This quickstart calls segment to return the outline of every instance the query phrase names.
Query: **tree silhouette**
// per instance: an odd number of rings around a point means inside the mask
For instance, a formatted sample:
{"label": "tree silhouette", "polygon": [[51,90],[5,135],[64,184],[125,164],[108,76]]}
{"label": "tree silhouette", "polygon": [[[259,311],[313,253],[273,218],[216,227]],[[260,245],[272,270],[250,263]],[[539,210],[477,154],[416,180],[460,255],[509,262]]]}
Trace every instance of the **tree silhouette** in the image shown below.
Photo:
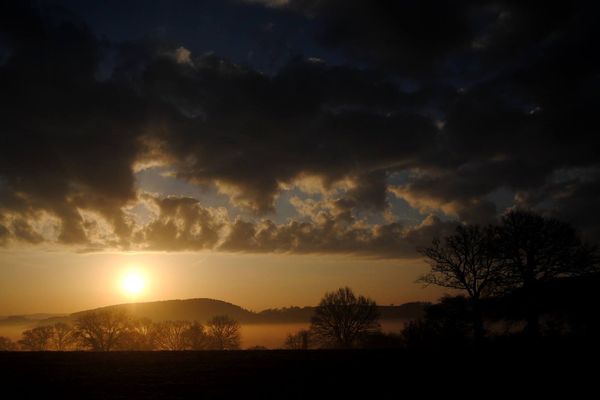
{"label": "tree silhouette", "polygon": [[208,338],[209,348],[219,350],[225,350],[240,349],[240,326],[238,322],[227,316],[215,316],[206,323],[206,330]]}
{"label": "tree silhouette", "polygon": [[155,324],[154,329],[154,338],[157,349],[164,350],[178,351],[188,349],[188,342],[187,333],[193,324],[189,321],[179,321],[165,321]]}
{"label": "tree silhouette", "polygon": [[482,339],[484,335],[483,319],[481,309],[481,299],[498,291],[505,282],[505,269],[498,252],[496,242],[497,236],[495,228],[491,226],[483,227],[471,225],[469,226],[458,226],[453,234],[446,236],[443,241],[434,238],[431,246],[419,250],[431,267],[430,272],[420,277],[418,281],[428,285],[432,284],[443,287],[465,291],[470,298],[472,309],[472,321],[474,338],[478,341]]}
{"label": "tree silhouette", "polygon": [[155,325],[149,318],[141,318],[130,322],[128,327],[121,337],[116,347],[118,350],[137,351],[146,351],[155,350],[155,344],[154,329]]}
{"label": "tree silhouette", "polygon": [[65,323],[57,323],[52,326],[52,335],[51,340],[52,346],[55,350],[59,351],[63,351],[71,349],[73,345],[77,342],[77,337],[73,328],[73,327]]}
{"label": "tree silhouette", "polygon": [[50,346],[51,340],[53,336],[53,328],[50,326],[41,326],[29,330],[25,330],[22,334],[22,339],[18,341],[20,345],[23,349],[33,351],[41,351],[48,350]]}
{"label": "tree silhouette", "polygon": [[361,295],[357,297],[349,287],[344,287],[335,292],[327,292],[318,305],[311,320],[311,331],[322,345],[343,348],[350,348],[356,346],[362,337],[367,334],[379,330],[378,320],[379,316],[376,303],[372,300]]}
{"label": "tree silhouette", "polygon": [[206,349],[208,345],[208,338],[203,325],[196,321],[193,321],[188,328],[184,333],[186,343],[188,348],[192,350],[199,350]]}
{"label": "tree silhouette", "polygon": [[513,210],[504,215],[499,230],[499,248],[510,279],[513,285],[522,289],[525,295],[525,301],[526,325],[525,332],[531,336],[537,336],[539,332],[539,312],[536,306],[536,298],[535,293],[539,282],[557,278],[581,275],[598,270],[598,258],[596,248],[583,242],[576,231],[571,225],[553,218],[547,218],[531,212],[519,210]]}
{"label": "tree silhouette", "polygon": [[129,316],[124,310],[116,309],[102,309],[97,311],[87,312],[79,316],[76,320],[75,328],[77,336],[83,346],[95,351],[108,351],[115,350],[126,335],[130,326],[131,320]]}

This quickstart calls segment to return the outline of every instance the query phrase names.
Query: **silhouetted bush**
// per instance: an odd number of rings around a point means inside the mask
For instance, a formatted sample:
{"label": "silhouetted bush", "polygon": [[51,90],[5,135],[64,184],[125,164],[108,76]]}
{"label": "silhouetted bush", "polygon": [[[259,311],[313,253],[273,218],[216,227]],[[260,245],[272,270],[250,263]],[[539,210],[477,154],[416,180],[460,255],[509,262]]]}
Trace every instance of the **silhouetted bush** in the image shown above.
{"label": "silhouetted bush", "polygon": [[463,346],[469,342],[473,335],[473,328],[471,322],[471,313],[469,300],[461,296],[452,297],[446,296],[439,303],[431,305],[426,308],[426,313],[424,318],[420,320],[415,320],[408,323],[401,333],[401,339],[405,347],[413,349],[424,348],[444,348],[456,346]]}
{"label": "silhouetted bush", "polygon": [[404,345],[403,339],[401,334],[397,333],[386,333],[378,331],[375,332],[371,332],[363,336],[360,342],[359,347],[363,348],[372,349],[387,349],[402,348]]}
{"label": "silhouetted bush", "polygon": [[284,348],[294,350],[306,350],[315,346],[312,342],[311,335],[309,330],[302,329],[297,332],[292,334],[292,333],[288,334],[285,340],[284,344]]}

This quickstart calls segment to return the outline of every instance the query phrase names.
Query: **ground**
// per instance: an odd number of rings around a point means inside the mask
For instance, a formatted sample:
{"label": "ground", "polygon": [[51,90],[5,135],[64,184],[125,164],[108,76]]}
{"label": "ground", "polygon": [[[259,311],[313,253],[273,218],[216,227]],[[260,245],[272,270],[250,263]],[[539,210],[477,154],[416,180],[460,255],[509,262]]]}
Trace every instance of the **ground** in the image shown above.
{"label": "ground", "polygon": [[119,398],[123,399],[196,398],[275,398],[279,399],[354,398],[413,398],[441,394],[446,397],[467,396],[486,397],[490,394],[550,394],[567,393],[572,398],[582,397],[585,389],[594,382],[596,355],[579,351],[559,351],[560,355],[537,351],[521,354],[496,349],[479,352],[410,352],[401,350],[307,351],[141,352],[94,353],[86,352],[61,353],[53,352],[30,352],[0,353],[0,379],[3,389],[24,398],[36,397],[94,399]]}

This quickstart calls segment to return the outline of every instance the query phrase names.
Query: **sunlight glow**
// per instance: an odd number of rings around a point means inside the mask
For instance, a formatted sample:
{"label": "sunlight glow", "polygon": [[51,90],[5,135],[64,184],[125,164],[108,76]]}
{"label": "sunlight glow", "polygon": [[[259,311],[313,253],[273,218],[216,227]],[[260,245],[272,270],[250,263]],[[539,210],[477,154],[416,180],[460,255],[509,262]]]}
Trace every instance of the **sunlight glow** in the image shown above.
{"label": "sunlight glow", "polygon": [[146,286],[146,278],[140,271],[136,270],[130,270],[123,275],[121,279],[121,288],[126,295],[131,296],[136,296],[140,294],[145,290]]}

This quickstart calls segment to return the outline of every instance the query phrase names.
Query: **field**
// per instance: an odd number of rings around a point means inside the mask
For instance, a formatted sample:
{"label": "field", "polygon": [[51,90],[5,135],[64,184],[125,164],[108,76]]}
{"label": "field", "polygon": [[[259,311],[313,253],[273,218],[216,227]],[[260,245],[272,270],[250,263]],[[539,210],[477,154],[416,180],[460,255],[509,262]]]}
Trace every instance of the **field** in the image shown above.
{"label": "field", "polygon": [[5,391],[16,391],[21,399],[42,395],[49,398],[103,399],[108,398],[130,399],[187,398],[280,398],[305,399],[328,398],[404,398],[427,397],[433,394],[458,395],[466,393],[476,394],[480,398],[484,394],[475,390],[483,386],[495,394],[505,393],[538,394],[568,391],[571,398],[579,398],[587,386],[591,387],[595,371],[588,362],[597,360],[591,353],[564,351],[552,353],[544,350],[521,353],[504,349],[492,349],[477,353],[471,352],[421,353],[398,350],[390,351],[297,351],[157,352],[74,353],[34,352],[0,353],[0,383]]}

